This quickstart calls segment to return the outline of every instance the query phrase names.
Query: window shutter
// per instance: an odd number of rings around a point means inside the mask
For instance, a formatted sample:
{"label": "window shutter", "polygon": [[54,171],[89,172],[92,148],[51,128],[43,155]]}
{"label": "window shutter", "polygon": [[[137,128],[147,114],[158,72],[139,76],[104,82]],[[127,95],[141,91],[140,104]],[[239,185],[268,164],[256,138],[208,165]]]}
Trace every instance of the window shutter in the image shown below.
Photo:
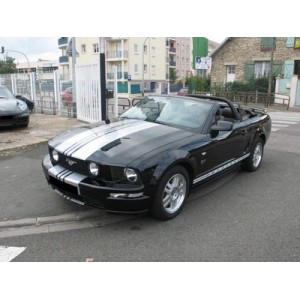
{"label": "window shutter", "polygon": [[284,64],[284,78],[291,78],[294,72],[294,61],[292,60],[286,60]]}
{"label": "window shutter", "polygon": [[276,77],[277,76],[282,74],[282,66],[283,62],[281,61],[273,61],[273,66],[272,75]]}
{"label": "window shutter", "polygon": [[286,47],[291,48],[295,47],[294,46],[294,37],[287,37],[286,40]]}
{"label": "window shutter", "polygon": [[249,80],[254,77],[254,69],[255,65],[254,61],[248,61],[246,62],[245,63],[245,79],[248,80]]}
{"label": "window shutter", "polygon": [[273,37],[262,37],[261,40],[261,51],[269,51],[273,49],[274,46],[275,48],[275,38]]}

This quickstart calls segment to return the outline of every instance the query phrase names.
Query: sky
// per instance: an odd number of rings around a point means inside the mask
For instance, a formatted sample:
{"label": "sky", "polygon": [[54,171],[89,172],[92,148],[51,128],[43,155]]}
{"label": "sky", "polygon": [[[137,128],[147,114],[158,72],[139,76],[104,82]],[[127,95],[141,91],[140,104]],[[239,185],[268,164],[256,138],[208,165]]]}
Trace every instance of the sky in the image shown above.
{"label": "sky", "polygon": [[[5,37],[7,38],[0,37],[0,46],[4,46],[5,52],[7,51],[7,56],[15,58],[15,62],[25,62],[27,61],[25,57],[26,56],[30,62],[34,62],[39,59],[48,60],[57,60],[61,53],[58,47],[58,37]],[[20,53],[13,51],[18,51],[24,53],[24,56]],[[0,56],[0,59],[4,58]]]}

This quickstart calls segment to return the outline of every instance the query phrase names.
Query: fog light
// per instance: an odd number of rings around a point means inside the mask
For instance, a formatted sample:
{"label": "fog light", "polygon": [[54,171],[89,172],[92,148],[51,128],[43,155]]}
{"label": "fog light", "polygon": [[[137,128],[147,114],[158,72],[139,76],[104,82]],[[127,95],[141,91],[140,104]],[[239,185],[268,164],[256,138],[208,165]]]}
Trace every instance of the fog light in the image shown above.
{"label": "fog light", "polygon": [[92,163],[89,164],[89,172],[92,174],[90,175],[97,176],[99,175],[99,166],[96,164],[92,162]]}
{"label": "fog light", "polygon": [[52,153],[52,157],[54,161],[58,162],[59,160],[59,155],[57,151],[55,150],[53,150]]}
{"label": "fog light", "polygon": [[137,172],[136,174],[135,170],[128,168],[127,167],[124,171],[124,173],[128,181],[132,182],[136,182],[137,180]]}
{"label": "fog light", "polygon": [[143,192],[139,193],[132,193],[128,195],[128,198],[138,198],[143,196]]}

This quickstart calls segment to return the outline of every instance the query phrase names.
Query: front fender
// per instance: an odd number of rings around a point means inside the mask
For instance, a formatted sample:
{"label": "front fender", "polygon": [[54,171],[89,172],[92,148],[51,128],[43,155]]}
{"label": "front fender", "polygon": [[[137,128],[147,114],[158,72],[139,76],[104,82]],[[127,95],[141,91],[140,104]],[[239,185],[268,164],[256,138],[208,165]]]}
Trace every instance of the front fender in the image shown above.
{"label": "front fender", "polygon": [[170,151],[170,150],[161,153],[140,163],[140,169],[142,176],[143,181],[151,186],[155,186],[161,178],[165,172],[174,166],[180,164],[187,167],[189,173],[194,177],[195,172],[196,168],[196,160],[194,156],[189,152],[185,150],[179,149]]}

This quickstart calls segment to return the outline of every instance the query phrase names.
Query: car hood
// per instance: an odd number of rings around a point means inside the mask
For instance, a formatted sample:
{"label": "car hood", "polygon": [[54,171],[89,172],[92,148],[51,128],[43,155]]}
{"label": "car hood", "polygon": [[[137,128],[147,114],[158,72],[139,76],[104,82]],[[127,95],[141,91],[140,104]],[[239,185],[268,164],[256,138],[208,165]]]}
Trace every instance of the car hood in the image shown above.
{"label": "car hood", "polygon": [[3,112],[5,112],[16,111],[18,104],[19,100],[13,99],[6,99],[0,98],[0,113]]}
{"label": "car hood", "polygon": [[125,166],[134,160],[149,152],[173,143],[195,134],[192,132],[164,125],[138,120],[125,120],[118,122],[93,128],[89,127],[79,128],[59,136],[50,141],[49,146],[54,148],[65,155],[82,160],[95,161],[106,165]]}

